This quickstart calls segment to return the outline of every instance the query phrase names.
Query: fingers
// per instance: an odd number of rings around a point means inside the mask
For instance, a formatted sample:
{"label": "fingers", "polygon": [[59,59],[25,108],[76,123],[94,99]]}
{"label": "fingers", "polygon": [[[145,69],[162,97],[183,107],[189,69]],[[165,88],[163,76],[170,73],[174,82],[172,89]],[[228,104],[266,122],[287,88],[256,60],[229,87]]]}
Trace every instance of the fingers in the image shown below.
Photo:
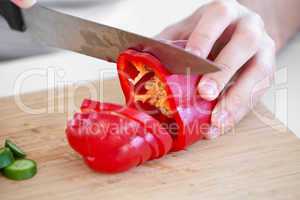
{"label": "fingers", "polygon": [[209,100],[213,100],[217,98],[226,85],[237,71],[253,57],[257,52],[262,40],[264,32],[264,26],[261,18],[256,15],[250,15],[245,17],[244,17],[237,23],[235,32],[233,34],[231,39],[228,44],[224,47],[215,60],[215,63],[221,67],[222,67],[221,71],[214,73],[204,75],[199,84],[198,89],[199,93],[202,98]]}
{"label": "fingers", "polygon": [[[162,32],[158,38],[169,40],[188,40],[185,49],[198,56],[212,59],[218,65],[222,68],[219,72],[204,75],[201,79],[198,86],[198,90],[201,97],[207,100],[213,100],[221,96],[219,101],[212,115],[212,127],[205,133],[205,137],[209,139],[218,137],[221,133],[227,130],[243,118],[248,111],[255,105],[259,98],[266,89],[263,79],[269,84],[269,79],[273,72],[275,52],[274,42],[266,33],[262,19],[256,14],[241,5],[235,0],[217,0],[200,9],[194,15],[179,23],[169,27]],[[235,79],[234,85],[228,86],[229,81]],[[224,94],[220,95],[223,90]],[[179,46],[184,48],[184,45]]]}
{"label": "fingers", "polygon": [[238,9],[236,8],[237,4],[233,1],[215,1],[207,6],[201,18],[195,28],[193,32],[192,32],[188,41],[186,49],[194,54],[202,57],[207,58],[215,43],[229,25],[237,19],[239,15]]}
{"label": "fingers", "polygon": [[28,8],[34,5],[37,1],[35,0],[10,0],[17,5],[22,8]]}
{"label": "fingers", "polygon": [[224,95],[216,106],[212,115],[212,120],[211,124],[213,128],[211,132],[207,133],[206,137],[209,139],[213,138],[229,130],[237,123],[255,106],[262,95],[269,87],[273,77],[275,64],[275,45],[271,38],[267,38],[261,48],[257,54],[245,67],[236,81],[231,87]]}

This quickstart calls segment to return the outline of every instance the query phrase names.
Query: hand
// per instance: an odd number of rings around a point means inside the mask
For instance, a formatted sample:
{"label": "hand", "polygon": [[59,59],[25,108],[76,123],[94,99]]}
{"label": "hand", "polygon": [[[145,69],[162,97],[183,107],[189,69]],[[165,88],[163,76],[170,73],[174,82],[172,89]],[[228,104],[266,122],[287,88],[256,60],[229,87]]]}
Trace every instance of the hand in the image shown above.
{"label": "hand", "polygon": [[36,3],[36,0],[10,0],[17,5],[22,8],[28,8],[32,6]]}
{"label": "hand", "polygon": [[273,76],[275,63],[275,45],[273,40],[266,32],[263,21],[260,16],[240,4],[235,0],[218,0],[199,8],[196,12],[189,17],[178,23],[166,28],[163,32],[158,35],[158,39],[171,41],[182,40],[187,40],[185,49],[196,55],[213,60],[218,65],[223,69],[221,71],[204,75],[199,83],[198,88],[199,93],[205,100],[213,100],[219,97],[219,101],[212,115],[212,126],[206,136],[209,139],[214,138],[229,130],[245,116],[258,101],[267,88],[260,89],[262,82],[271,80]]}

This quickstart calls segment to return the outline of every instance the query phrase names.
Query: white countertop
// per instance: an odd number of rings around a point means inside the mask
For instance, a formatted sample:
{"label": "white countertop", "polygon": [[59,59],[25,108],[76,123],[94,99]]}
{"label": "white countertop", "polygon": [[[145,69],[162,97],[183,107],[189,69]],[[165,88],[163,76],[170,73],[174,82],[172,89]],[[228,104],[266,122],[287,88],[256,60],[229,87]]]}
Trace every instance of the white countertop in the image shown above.
{"label": "white countertop", "polygon": [[[49,49],[38,49],[23,41],[21,34],[10,32],[1,18],[0,23],[0,96],[8,96],[20,93],[25,93],[53,87],[60,87],[66,84],[81,84],[87,81],[101,79],[101,72],[106,71],[105,78],[115,76],[115,65],[81,55],[64,51],[49,51]],[[150,1],[144,0],[83,0],[79,1],[73,0],[41,0],[41,3],[53,8],[88,19],[118,27],[144,35],[149,36],[153,36],[159,32],[168,25],[190,14],[198,7],[208,1],[198,0],[187,0],[183,1],[165,0],[154,0]],[[300,86],[298,77],[300,74],[300,69],[297,65],[300,61],[299,55],[300,49],[300,34],[280,55],[278,61],[278,71],[275,85],[264,98],[264,102],[276,115],[280,119],[287,124],[290,129],[300,136],[300,123],[298,123],[297,115],[300,110]],[[22,57],[24,55],[34,55]]]}

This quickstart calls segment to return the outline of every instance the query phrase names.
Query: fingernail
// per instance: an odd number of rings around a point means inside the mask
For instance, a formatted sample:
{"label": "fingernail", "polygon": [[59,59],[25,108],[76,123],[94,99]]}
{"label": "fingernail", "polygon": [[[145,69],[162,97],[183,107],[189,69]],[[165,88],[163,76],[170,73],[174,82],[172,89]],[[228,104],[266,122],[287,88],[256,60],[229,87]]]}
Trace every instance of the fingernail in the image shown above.
{"label": "fingernail", "polygon": [[205,135],[205,138],[209,140],[212,140],[218,138],[221,134],[221,132],[219,128],[213,126],[211,127],[210,127]]}
{"label": "fingernail", "polygon": [[168,44],[172,44],[172,41],[170,40],[165,39],[161,38],[159,38],[158,41]]}
{"label": "fingernail", "polygon": [[172,45],[182,48],[185,48],[187,43],[187,40],[174,40],[176,41],[172,41]]}
{"label": "fingernail", "polygon": [[187,51],[197,56],[201,57],[202,56],[202,52],[198,49],[187,47],[189,48],[184,49]]}
{"label": "fingernail", "polygon": [[219,94],[218,86],[217,85],[216,81],[209,79],[202,79],[199,84],[198,87],[198,91],[200,96],[205,99],[208,100],[213,100],[217,98]]}
{"label": "fingernail", "polygon": [[171,40],[161,39],[157,39],[160,41],[167,44],[175,46],[181,48],[185,48],[187,43],[187,40]]}

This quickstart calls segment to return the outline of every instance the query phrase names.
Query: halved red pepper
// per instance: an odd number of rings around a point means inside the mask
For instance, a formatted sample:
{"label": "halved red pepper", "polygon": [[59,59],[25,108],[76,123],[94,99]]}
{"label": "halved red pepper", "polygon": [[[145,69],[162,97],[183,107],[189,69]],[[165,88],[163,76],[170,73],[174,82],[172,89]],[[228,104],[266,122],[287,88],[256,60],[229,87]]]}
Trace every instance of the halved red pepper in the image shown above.
{"label": "halved red pepper", "polygon": [[97,171],[112,173],[124,171],[143,163],[148,160],[158,158],[166,154],[172,149],[175,151],[183,149],[195,142],[203,138],[203,133],[209,127],[212,110],[216,103],[215,101],[209,102],[202,99],[197,93],[197,84],[201,77],[193,75],[178,75],[172,74],[151,54],[139,52],[134,50],[128,50],[120,55],[118,62],[118,70],[121,86],[126,99],[127,106],[124,107],[119,105],[108,103],[102,103],[86,99],[82,102],[81,113],[76,113],[71,121],[68,122],[66,132],[69,143],[78,153],[82,155],[86,163],[93,169]]}
{"label": "halved red pepper", "polygon": [[[194,75],[176,75],[169,72],[157,58],[148,53],[140,52],[133,50],[128,50],[120,55],[118,62],[118,69],[121,86],[126,99],[127,105],[141,111],[148,113],[169,127],[175,124],[178,127],[173,130],[168,129],[173,138],[173,150],[180,150],[185,148],[198,140],[203,138],[203,132],[207,130],[210,124],[211,117],[211,113],[217,101],[212,101],[210,102],[203,99],[197,94],[197,84],[202,76]],[[163,113],[155,106],[149,102],[149,98],[144,102],[136,100],[136,96],[144,95],[147,90],[145,88],[148,81],[155,77],[159,79],[159,84],[163,85],[162,89],[166,92],[167,96],[165,103],[167,106],[170,114],[167,116]],[[143,76],[139,77],[142,72]]]}

